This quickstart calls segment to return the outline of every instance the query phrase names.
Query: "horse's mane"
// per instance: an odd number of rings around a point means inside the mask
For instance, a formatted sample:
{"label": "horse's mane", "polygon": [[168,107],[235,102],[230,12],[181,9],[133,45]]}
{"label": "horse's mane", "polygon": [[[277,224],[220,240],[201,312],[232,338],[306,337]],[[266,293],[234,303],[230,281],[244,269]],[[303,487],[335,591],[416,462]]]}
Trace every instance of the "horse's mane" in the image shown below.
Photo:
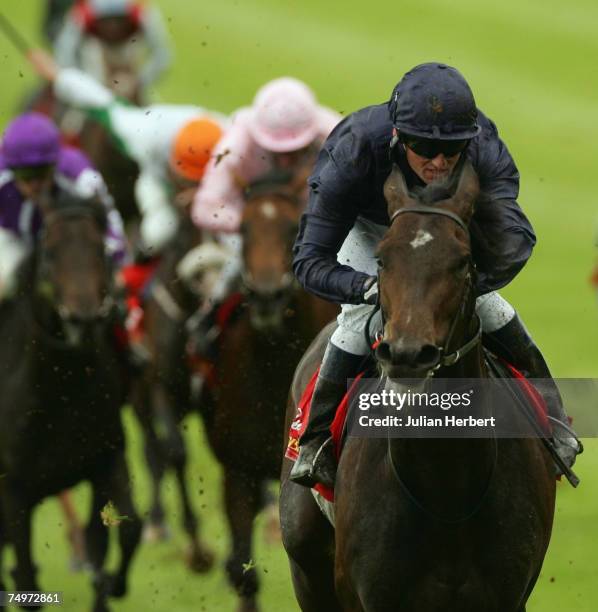
{"label": "horse's mane", "polygon": [[56,196],[52,200],[48,208],[48,214],[58,213],[57,214],[64,217],[89,216],[93,218],[104,233],[107,227],[107,212],[105,207],[97,196],[86,197],[71,193],[61,189]]}
{"label": "horse's mane", "polygon": [[[416,186],[411,190],[411,194],[422,204],[431,206],[440,201],[449,199],[454,195],[457,185],[459,175],[453,176],[421,186]],[[480,191],[475,204],[476,210],[481,205],[488,203],[490,199],[484,192]]]}

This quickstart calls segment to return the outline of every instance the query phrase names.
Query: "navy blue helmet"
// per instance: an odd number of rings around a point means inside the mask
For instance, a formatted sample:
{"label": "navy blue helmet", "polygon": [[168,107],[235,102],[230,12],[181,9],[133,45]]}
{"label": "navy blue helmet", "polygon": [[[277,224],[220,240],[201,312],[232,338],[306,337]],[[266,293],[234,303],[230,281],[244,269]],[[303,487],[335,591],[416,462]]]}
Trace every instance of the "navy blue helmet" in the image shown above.
{"label": "navy blue helmet", "polygon": [[417,66],[406,73],[394,89],[388,105],[391,119],[396,129],[411,136],[437,140],[467,140],[476,136],[481,131],[477,121],[478,112],[473,94],[466,80],[456,69],[442,63],[426,63]]}

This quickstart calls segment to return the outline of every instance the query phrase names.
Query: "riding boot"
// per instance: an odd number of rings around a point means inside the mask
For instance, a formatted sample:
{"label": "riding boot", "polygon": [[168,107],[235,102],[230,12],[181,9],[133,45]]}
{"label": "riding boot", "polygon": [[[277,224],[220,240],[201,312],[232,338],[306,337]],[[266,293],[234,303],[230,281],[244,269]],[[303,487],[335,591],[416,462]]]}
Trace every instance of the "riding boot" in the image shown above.
{"label": "riding boot", "polygon": [[330,426],[334,418],[338,406],[347,390],[347,380],[356,376],[363,357],[349,353],[329,343],[324,356],[314,390],[307,427],[299,440],[299,455],[290,473],[289,480],[310,488],[318,482],[333,489],[337,464],[330,432]]}
{"label": "riding boot", "polygon": [[558,422],[553,433],[553,441],[558,454],[569,467],[573,466],[577,455],[583,452],[583,446],[569,426],[570,421],[565,411],[559,390],[539,349],[527,332],[527,331],[517,314],[503,327],[489,334],[491,340],[498,344],[500,356],[505,358],[509,361],[527,377],[534,379],[534,383],[546,402],[549,417],[554,421]]}

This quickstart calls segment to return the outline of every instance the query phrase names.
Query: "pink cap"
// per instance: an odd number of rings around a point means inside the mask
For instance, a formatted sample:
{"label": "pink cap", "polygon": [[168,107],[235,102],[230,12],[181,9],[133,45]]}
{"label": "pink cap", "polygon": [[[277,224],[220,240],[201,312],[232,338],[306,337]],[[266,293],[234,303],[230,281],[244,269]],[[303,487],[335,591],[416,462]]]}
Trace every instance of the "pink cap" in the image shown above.
{"label": "pink cap", "polygon": [[288,77],[283,77],[272,81],[263,86],[256,94],[252,108],[253,114],[252,120],[248,125],[252,138],[264,149],[279,153],[296,151],[309,145],[316,137],[318,133],[317,104],[314,94],[309,87],[299,80]]}

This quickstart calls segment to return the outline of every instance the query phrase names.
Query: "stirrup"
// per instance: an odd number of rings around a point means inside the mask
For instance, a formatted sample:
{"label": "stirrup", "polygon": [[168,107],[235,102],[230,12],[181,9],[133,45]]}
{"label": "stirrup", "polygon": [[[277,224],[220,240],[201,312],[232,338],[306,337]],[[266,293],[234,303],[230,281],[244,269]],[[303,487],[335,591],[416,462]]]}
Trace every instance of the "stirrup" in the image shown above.
{"label": "stirrup", "polygon": [[[333,453],[331,437],[327,437],[318,447],[313,456],[301,457],[301,451],[303,450],[305,455],[307,445],[300,448],[300,454],[293,467],[288,478],[292,481],[303,486],[312,487],[319,483],[330,488],[334,488],[334,483],[336,471],[336,462]],[[318,440],[311,440],[314,445]],[[306,452],[313,452],[311,448]]]}

